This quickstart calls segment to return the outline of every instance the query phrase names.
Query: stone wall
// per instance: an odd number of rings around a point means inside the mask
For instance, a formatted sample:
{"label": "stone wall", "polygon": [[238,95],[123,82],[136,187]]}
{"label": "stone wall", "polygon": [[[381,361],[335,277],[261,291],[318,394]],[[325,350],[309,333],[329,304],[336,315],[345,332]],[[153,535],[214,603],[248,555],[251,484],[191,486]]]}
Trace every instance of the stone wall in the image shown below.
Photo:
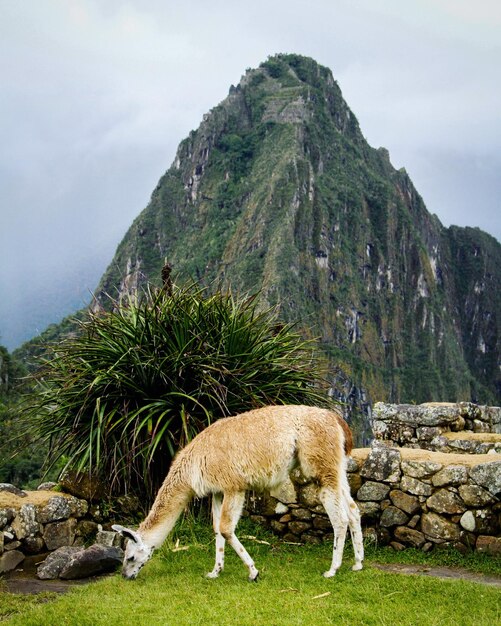
{"label": "stone wall", "polygon": [[[376,438],[371,448],[354,450],[348,464],[348,475],[352,493],[360,508],[365,536],[399,549],[411,546],[427,551],[439,546],[451,545],[461,550],[473,549],[501,555],[501,431],[501,409],[497,407],[481,407],[470,403],[410,405],[390,405],[379,403],[374,406],[374,433]],[[100,523],[105,522],[98,505],[90,503],[91,498],[44,490],[27,494],[10,486],[0,486],[0,573],[14,567],[28,554],[36,554],[70,546],[83,546],[92,540],[109,545],[120,540],[114,533],[103,531]],[[286,541],[316,543],[332,535],[332,527],[318,498],[317,486],[294,470],[289,481],[278,492],[263,495],[249,494],[245,513],[271,529]],[[470,454],[453,454],[459,450]],[[122,510],[126,510],[127,504],[121,503]]]}
{"label": "stone wall", "polygon": [[15,568],[28,555],[49,552],[67,546],[81,547],[96,539],[104,540],[101,524],[104,520],[98,505],[68,494],[44,489],[32,492],[25,492],[10,485],[0,485],[0,573]]}
{"label": "stone wall", "polygon": [[402,447],[423,448],[437,451],[482,454],[492,451],[501,454],[501,407],[482,406],[464,402],[462,403],[429,403],[418,405],[399,405],[376,403],[373,408],[373,418],[372,427],[375,438]]}
{"label": "stone wall", "polygon": [[[501,554],[501,504],[498,499],[501,492],[501,455],[453,455],[421,450],[392,448],[377,442],[369,449],[355,449],[349,462],[348,473],[352,493],[361,511],[364,535],[384,544],[390,543],[395,549],[414,547],[427,551],[439,546],[451,545],[460,550],[476,549],[494,554]],[[247,511],[251,518],[269,527],[286,541],[317,543],[327,536],[332,536],[332,528],[318,497],[318,488],[295,471],[292,476],[292,485],[273,496],[250,494]]]}
{"label": "stone wall", "polygon": [[[373,430],[375,439],[371,449],[355,449],[347,467],[352,494],[360,508],[365,535],[399,549],[411,546],[427,551],[439,546],[451,545],[461,550],[475,549],[501,555],[501,502],[501,408],[476,405],[472,403],[428,403],[420,405],[396,405],[377,403],[373,409]],[[291,542],[319,542],[324,536],[332,534],[332,527],[318,499],[316,486],[296,472],[291,477],[293,482],[279,494],[250,497],[247,509],[249,515]]]}

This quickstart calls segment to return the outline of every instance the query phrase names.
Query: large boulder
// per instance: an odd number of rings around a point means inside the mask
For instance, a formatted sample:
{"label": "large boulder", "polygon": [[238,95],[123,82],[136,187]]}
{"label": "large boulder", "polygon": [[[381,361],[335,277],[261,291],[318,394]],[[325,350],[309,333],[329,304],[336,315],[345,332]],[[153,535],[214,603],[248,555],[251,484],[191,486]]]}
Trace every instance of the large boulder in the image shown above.
{"label": "large boulder", "polygon": [[67,565],[70,559],[79,552],[83,551],[83,548],[70,546],[63,546],[50,553],[44,561],[37,567],[37,576],[41,579],[54,579],[58,578],[61,572]]}
{"label": "large boulder", "polygon": [[124,554],[121,548],[105,546],[95,544],[75,554],[60,573],[60,578],[65,579],[73,579],[84,578],[114,571],[122,564]]}

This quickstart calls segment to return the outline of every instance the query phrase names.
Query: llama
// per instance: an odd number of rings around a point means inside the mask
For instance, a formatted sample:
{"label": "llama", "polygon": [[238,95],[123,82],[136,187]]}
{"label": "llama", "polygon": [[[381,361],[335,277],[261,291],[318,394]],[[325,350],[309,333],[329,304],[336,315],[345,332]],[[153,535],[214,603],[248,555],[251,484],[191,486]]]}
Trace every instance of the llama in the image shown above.
{"label": "llama", "polygon": [[115,524],[112,528],[129,539],[125,552],[122,574],[126,579],[134,579],[153,553],[165,540],[191,498],[212,495],[212,512],[216,549],[215,566],[206,577],[215,578],[223,571],[225,542],[228,542],[248,568],[250,581],[257,580],[258,572],[252,559],[235,534],[235,529],[241,515],[247,490],[275,489],[288,480],[290,471],[298,466],[306,477],[314,479],[319,484],[319,497],[328,515],[334,531],[333,555],[330,568],[324,573],[324,577],[333,577],[341,564],[346,534],[349,526],[354,548],[355,560],[352,570],[362,570],[363,542],[358,508],[351,496],[346,474],[346,454],[350,453],[352,445],[351,432],[340,414],[331,410],[299,405],[283,405],[259,408],[233,417],[223,418],[211,424],[178,453],[148,515],[136,531]]}

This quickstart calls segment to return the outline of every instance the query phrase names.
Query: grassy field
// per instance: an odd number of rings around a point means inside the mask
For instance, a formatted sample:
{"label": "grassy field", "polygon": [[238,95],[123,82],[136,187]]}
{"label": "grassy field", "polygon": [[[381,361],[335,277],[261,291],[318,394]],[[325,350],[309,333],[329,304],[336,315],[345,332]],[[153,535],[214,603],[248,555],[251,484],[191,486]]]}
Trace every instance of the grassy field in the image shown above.
{"label": "grassy field", "polygon": [[[365,570],[351,573],[352,553],[348,548],[343,566],[334,579],[325,580],[321,575],[330,563],[330,546],[293,546],[281,544],[266,535],[267,544],[244,538],[260,570],[259,583],[248,583],[246,569],[232,551],[228,549],[226,569],[218,580],[206,580],[204,574],[212,568],[213,545],[204,529],[197,539],[189,532],[183,532],[180,545],[183,549],[172,552],[173,543],[166,545],[143,570],[136,581],[124,581],[119,574],[104,578],[95,583],[73,589],[65,595],[19,596],[0,592],[0,620],[2,624],[30,626],[70,625],[81,626],[214,624],[219,625],[310,625],[335,624],[364,625],[490,626],[501,623],[501,594],[499,589],[461,580],[440,580],[427,577],[390,574],[371,567],[371,563],[384,561],[463,565],[487,573],[501,573],[501,563],[491,558],[463,557],[446,553],[430,556],[409,552],[404,554],[370,548]],[[240,531],[243,537],[249,528]]]}

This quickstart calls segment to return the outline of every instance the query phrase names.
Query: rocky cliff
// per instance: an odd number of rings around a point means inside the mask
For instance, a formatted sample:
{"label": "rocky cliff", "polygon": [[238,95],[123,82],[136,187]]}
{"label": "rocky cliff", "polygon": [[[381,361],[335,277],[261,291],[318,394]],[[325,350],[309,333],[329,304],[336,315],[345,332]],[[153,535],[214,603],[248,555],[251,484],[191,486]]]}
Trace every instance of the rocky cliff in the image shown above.
{"label": "rocky cliff", "polygon": [[501,245],[479,229],[444,228],[436,216],[429,213],[405,170],[394,170],[386,150],[369,147],[330,70],[299,55],[277,55],[245,74],[223,102],[206,114],[199,128],[180,144],[173,164],[160,180],[149,203],[130,228],[100,284],[96,298],[104,304],[106,292],[115,297],[136,290],[148,281],[157,282],[165,258],[173,265],[177,282],[193,279],[205,284],[229,284],[236,292],[259,292],[264,305],[277,305],[285,320],[299,320],[307,332],[320,337],[322,349],[329,358],[333,394],[362,408],[375,400],[418,402],[432,400],[468,400],[498,404],[501,398],[500,351]]}

